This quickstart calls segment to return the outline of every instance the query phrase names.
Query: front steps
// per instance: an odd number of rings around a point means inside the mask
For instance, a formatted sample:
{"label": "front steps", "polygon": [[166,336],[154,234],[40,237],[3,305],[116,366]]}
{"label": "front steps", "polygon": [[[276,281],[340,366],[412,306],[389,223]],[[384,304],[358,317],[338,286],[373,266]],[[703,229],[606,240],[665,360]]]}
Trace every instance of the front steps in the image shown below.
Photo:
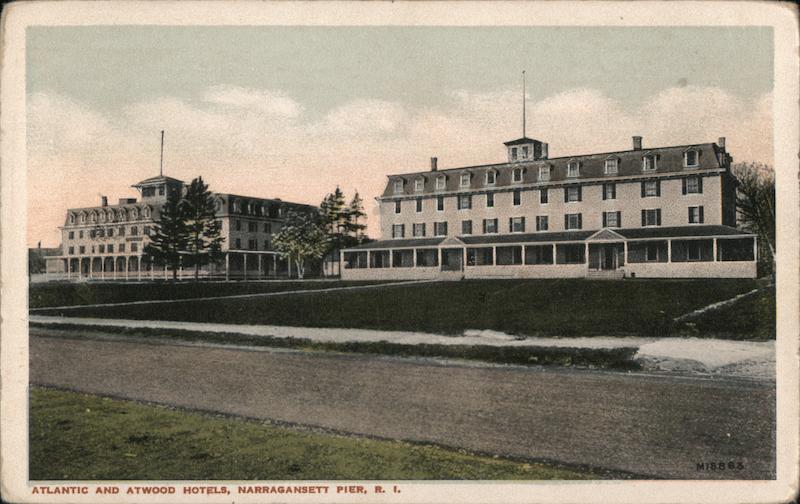
{"label": "front steps", "polygon": [[604,280],[618,280],[623,279],[625,275],[623,270],[588,270],[586,277],[587,279]]}

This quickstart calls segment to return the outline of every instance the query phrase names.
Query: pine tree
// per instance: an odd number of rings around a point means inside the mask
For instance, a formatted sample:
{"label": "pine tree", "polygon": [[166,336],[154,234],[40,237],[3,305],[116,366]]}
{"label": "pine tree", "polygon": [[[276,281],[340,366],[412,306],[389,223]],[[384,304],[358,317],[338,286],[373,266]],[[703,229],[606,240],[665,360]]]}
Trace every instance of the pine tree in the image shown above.
{"label": "pine tree", "polygon": [[181,259],[187,247],[188,236],[182,199],[178,193],[170,193],[160,211],[158,219],[154,223],[154,230],[150,237],[150,241],[143,250],[143,255],[157,265],[170,267],[173,274],[173,281],[177,280],[177,272],[181,265]]}
{"label": "pine tree", "polygon": [[321,217],[317,214],[297,211],[290,211],[287,215],[286,220],[279,232],[273,236],[273,247],[282,257],[287,258],[295,262],[300,280],[304,277],[306,262],[310,259],[321,259],[329,249],[329,236],[326,231]]}
{"label": "pine tree", "polygon": [[224,239],[221,235],[221,225],[216,219],[215,203],[212,194],[208,189],[208,185],[203,182],[202,176],[192,180],[183,199],[183,211],[186,221],[187,244],[184,262],[187,266],[194,266],[194,273],[195,281],[199,280],[199,272],[201,267],[210,263],[217,263],[222,257],[221,247]]}
{"label": "pine tree", "polygon": [[340,188],[337,186],[334,192],[327,195],[320,205],[321,224],[326,230],[330,237],[330,245],[332,249],[337,249],[341,247],[347,224],[347,209],[344,195]]}
{"label": "pine tree", "polygon": [[346,233],[351,238],[346,246],[351,246],[351,244],[360,244],[364,239],[364,231],[366,228],[366,214],[364,210],[363,201],[357,190],[356,191],[348,207],[348,217]]}

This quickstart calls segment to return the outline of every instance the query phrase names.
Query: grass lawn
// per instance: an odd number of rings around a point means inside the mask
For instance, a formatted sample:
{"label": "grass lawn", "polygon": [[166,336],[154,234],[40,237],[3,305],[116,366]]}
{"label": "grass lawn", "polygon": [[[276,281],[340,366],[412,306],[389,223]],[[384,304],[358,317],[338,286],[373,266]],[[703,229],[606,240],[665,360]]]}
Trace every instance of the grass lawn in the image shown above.
{"label": "grass lawn", "polygon": [[264,282],[214,282],[202,281],[197,283],[189,281],[177,283],[166,282],[144,283],[67,283],[31,284],[29,291],[29,308],[40,308],[52,306],[65,306],[150,300],[173,299],[278,292],[297,290],[322,289],[358,285],[365,285],[386,282],[368,281],[286,281]]}
{"label": "grass lawn", "polygon": [[[149,319],[246,324],[267,324],[297,326],[358,328],[431,332],[458,335],[466,329],[490,329],[524,335],[566,336],[619,335],[661,336],[675,333],[674,318],[690,311],[753,289],[757,285],[755,280],[647,280],[595,281],[580,279],[557,279],[553,280],[473,280],[427,284],[390,286],[361,291],[297,294],[263,299],[213,300],[161,305],[102,307],[45,311],[38,314],[127,319]],[[743,324],[731,331],[750,331]]]}
{"label": "grass lawn", "polygon": [[687,335],[708,335],[732,339],[743,339],[772,340],[776,338],[776,296],[775,287],[771,286],[753,295],[745,297],[731,304],[716,310],[709,311],[685,321],[680,328],[681,333]]}
{"label": "grass lawn", "polygon": [[417,479],[586,479],[621,476],[539,463],[528,463],[473,455],[439,447],[402,442],[349,437],[271,425],[260,422],[210,415],[50,389],[32,388],[31,393],[30,420],[30,480],[223,479],[251,480],[357,479],[392,480]]}

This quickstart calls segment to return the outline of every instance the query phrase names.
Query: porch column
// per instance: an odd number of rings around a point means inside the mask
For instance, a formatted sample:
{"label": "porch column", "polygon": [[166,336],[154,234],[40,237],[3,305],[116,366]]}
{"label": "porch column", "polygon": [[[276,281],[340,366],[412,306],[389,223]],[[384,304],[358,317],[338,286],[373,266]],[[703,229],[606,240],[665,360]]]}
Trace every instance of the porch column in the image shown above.
{"label": "porch column", "polygon": [[112,273],[112,279],[115,280],[116,280],[117,276],[117,263],[116,258],[114,258],[112,257],[113,264]]}
{"label": "porch column", "polygon": [[584,261],[587,266],[587,269],[589,269],[589,262],[590,264],[589,257],[589,243],[588,240],[585,244],[585,252]]}
{"label": "porch column", "polygon": [[394,257],[393,250],[389,250],[389,268],[390,268],[394,267],[393,261]]}
{"label": "porch column", "polygon": [[716,261],[718,260],[717,256],[718,250],[717,238],[714,238],[712,244],[713,242],[712,253],[712,261]]}
{"label": "porch column", "polygon": [[[412,250],[412,267],[415,268],[417,267],[417,249],[415,248],[413,249]],[[341,272],[341,264],[340,266],[340,274]]]}
{"label": "porch column", "polygon": [[496,266],[497,264],[496,246],[493,246],[492,249],[493,254],[492,259],[492,265]]}
{"label": "porch column", "polygon": [[276,278],[277,276],[277,255],[275,254],[274,253],[272,257],[273,261],[273,274]]}
{"label": "porch column", "polygon": [[230,265],[230,256],[228,252],[226,252],[225,257],[225,277],[226,281],[229,281]]}
{"label": "porch column", "polygon": [[627,266],[628,262],[628,242],[624,240],[623,245],[623,261],[625,266]]}
{"label": "porch column", "polygon": [[291,278],[291,268],[292,262],[290,257],[287,257],[287,267],[288,277]]}
{"label": "porch column", "polygon": [[155,264],[154,264],[151,259],[150,264],[150,273],[151,281],[154,280],[154,274]]}
{"label": "porch column", "polygon": [[93,279],[93,263],[94,257],[90,257],[89,260],[89,278],[92,279]]}
{"label": "porch column", "polygon": [[552,264],[555,266],[557,265],[557,259],[556,252],[557,254],[556,244],[554,243],[551,245],[552,249],[551,253],[553,262]]}
{"label": "porch column", "polygon": [[258,260],[258,277],[261,278],[262,278],[262,262],[263,264],[262,254],[257,254]]}
{"label": "porch column", "polygon": [[667,248],[667,261],[668,263],[672,262],[671,259],[671,241],[673,240],[667,240],[668,247]]}
{"label": "porch column", "polygon": [[104,280],[105,280],[105,266],[106,260],[105,262],[105,257],[101,257],[101,279]]}
{"label": "porch column", "polygon": [[243,253],[243,265],[244,279],[246,282],[247,278],[247,254],[245,253]]}
{"label": "porch column", "polygon": [[137,269],[137,281],[141,281],[141,256],[138,256],[137,259],[138,268]]}
{"label": "porch column", "polygon": [[164,279],[167,280],[168,278],[167,270],[167,266],[165,263],[164,268]]}
{"label": "porch column", "polygon": [[753,249],[754,261],[758,261],[758,252],[757,239],[755,236],[752,238],[753,242]]}
{"label": "porch column", "polygon": [[67,279],[70,280],[71,280],[71,258],[68,258],[66,261],[66,265]]}

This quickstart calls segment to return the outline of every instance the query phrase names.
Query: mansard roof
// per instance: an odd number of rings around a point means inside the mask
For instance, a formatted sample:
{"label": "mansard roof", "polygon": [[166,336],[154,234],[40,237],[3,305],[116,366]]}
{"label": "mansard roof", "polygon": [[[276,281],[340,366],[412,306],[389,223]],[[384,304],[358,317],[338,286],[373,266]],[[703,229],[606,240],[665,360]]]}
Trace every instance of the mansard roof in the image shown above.
{"label": "mansard roof", "polygon": [[[575,155],[527,161],[458,167],[439,170],[391,175],[384,191],[382,197],[426,195],[459,190],[478,190],[486,188],[483,177],[473,177],[468,187],[461,187],[459,177],[446,177],[445,188],[439,191],[435,190],[435,181],[437,177],[468,171],[472,173],[481,173],[493,168],[498,171],[493,189],[540,182],[538,176],[540,167],[546,167],[549,171],[549,182],[567,182],[610,177],[605,174],[605,161],[610,158],[618,159],[617,174],[612,177],[660,174],[717,169],[724,167],[717,156],[721,149],[714,143],[686,145],[610,152],[582,155]],[[394,192],[393,181],[399,178],[409,180],[425,174],[424,190],[415,192],[413,187],[407,187],[401,195]],[[698,167],[684,168],[684,153],[691,149],[698,150]],[[642,172],[642,158],[646,155],[657,155],[657,170]],[[579,175],[575,177],[566,177],[568,162],[579,162]],[[512,182],[512,169],[521,168],[523,172],[522,182]]]}

